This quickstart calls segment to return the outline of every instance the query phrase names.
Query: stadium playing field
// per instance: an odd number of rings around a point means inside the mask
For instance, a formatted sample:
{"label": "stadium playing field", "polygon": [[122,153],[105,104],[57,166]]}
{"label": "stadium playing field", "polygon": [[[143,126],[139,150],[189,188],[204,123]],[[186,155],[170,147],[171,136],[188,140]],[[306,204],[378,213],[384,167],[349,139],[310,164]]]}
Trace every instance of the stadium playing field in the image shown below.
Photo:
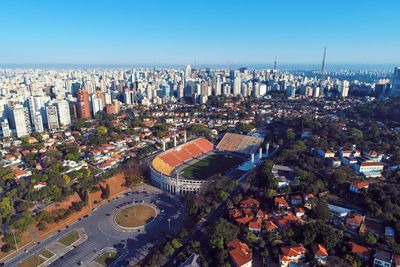
{"label": "stadium playing field", "polygon": [[205,179],[215,174],[219,173],[223,174],[234,166],[239,164],[244,161],[239,157],[231,154],[212,154],[187,167],[183,169],[181,175],[189,179]]}

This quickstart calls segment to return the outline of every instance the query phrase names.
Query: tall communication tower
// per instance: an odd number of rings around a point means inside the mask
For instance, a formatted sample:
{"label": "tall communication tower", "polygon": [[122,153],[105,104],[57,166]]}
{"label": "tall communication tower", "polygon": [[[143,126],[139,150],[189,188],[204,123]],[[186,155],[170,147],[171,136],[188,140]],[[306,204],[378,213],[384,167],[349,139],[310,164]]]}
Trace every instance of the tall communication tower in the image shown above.
{"label": "tall communication tower", "polygon": [[275,56],[274,66],[273,70],[275,71],[277,67],[277,57]]}
{"label": "tall communication tower", "polygon": [[325,77],[325,66],[326,52],[326,48],[325,46],[324,51],[322,63],[321,74],[321,81],[324,81]]}

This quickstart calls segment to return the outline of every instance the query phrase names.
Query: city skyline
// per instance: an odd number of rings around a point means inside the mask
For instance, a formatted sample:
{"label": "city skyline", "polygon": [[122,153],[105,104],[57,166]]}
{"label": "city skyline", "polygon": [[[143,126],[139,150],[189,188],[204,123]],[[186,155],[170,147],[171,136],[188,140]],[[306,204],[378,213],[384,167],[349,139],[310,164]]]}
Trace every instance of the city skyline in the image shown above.
{"label": "city skyline", "polygon": [[139,2],[132,3],[121,1],[111,3],[107,1],[87,1],[83,2],[69,1],[35,1],[14,1],[5,4],[0,19],[5,39],[0,45],[0,65],[50,64],[127,65],[181,65],[185,64],[200,65],[272,65],[276,55],[279,64],[288,65],[292,64],[315,65],[321,64],[324,46],[327,46],[327,70],[330,64],[395,64],[400,61],[396,48],[400,46],[400,35],[396,33],[395,20],[398,3],[391,1],[377,3],[373,1],[364,1],[362,6],[357,2],[331,1],[321,3],[317,1],[302,2],[286,1],[279,3],[252,1],[251,4],[235,1],[206,2],[201,5],[179,1],[171,2],[153,1],[151,3]]}

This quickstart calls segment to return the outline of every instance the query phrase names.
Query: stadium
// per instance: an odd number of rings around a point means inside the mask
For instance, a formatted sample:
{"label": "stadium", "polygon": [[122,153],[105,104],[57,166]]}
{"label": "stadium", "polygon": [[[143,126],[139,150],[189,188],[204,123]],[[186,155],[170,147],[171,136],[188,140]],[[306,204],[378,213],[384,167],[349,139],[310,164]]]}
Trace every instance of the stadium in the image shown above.
{"label": "stadium", "polygon": [[260,159],[261,157],[261,145],[264,138],[236,134],[228,133],[227,132],[216,147],[205,138],[201,137],[184,143],[180,145],[176,145],[176,135],[174,138],[174,147],[165,151],[165,143],[163,143],[163,151],[150,159],[149,164],[150,176],[153,183],[162,190],[175,194],[185,194],[194,193],[199,190],[205,183],[209,182],[208,178],[216,174],[224,174],[242,165],[249,157],[254,164],[254,155],[260,147]]}

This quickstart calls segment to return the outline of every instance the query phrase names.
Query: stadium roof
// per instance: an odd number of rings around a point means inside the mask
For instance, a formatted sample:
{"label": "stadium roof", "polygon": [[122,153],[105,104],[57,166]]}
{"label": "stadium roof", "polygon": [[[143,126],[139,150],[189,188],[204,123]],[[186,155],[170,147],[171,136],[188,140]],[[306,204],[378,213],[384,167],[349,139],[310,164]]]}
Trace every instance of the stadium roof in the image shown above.
{"label": "stadium roof", "polygon": [[216,148],[221,151],[226,151],[240,153],[247,155],[250,155],[257,152],[258,149],[261,145],[264,139],[259,137],[250,136],[231,133],[226,133],[222,139],[219,143]]}

